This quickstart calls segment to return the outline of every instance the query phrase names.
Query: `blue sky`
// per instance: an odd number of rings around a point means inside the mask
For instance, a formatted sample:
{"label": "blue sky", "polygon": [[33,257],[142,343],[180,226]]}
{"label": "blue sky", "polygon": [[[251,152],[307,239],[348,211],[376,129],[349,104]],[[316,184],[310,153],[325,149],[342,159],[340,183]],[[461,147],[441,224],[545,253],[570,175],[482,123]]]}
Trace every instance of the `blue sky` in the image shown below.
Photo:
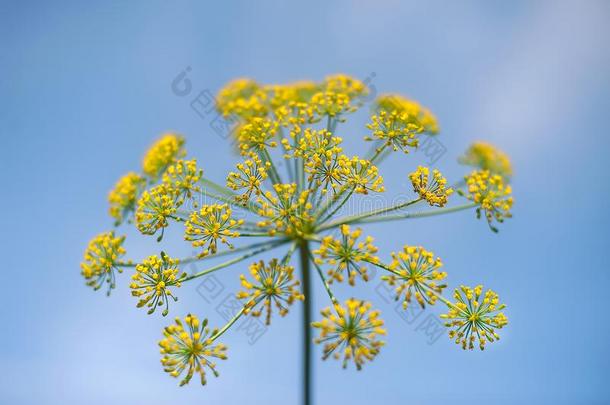
{"label": "blue sky", "polygon": [[[380,92],[397,92],[411,96],[432,109],[439,117],[446,153],[436,164],[448,177],[457,178],[465,172],[455,160],[472,141],[485,138],[510,154],[516,171],[513,184],[516,201],[514,215],[495,236],[468,211],[447,217],[368,227],[385,255],[405,244],[422,244],[443,258],[451,286],[481,282],[497,291],[508,306],[509,325],[501,341],[484,352],[462,352],[444,336],[431,345],[416,323],[405,322],[376,291],[376,282],[337,291],[342,298],[353,296],[370,299],[381,309],[390,334],[381,355],[361,372],[342,370],[335,361],[322,362],[316,352],[316,397],[319,403],[411,402],[420,404],[463,403],[486,400],[490,403],[599,404],[610,401],[607,379],[610,371],[610,326],[605,299],[608,276],[608,157],[607,117],[610,92],[610,5],[603,1],[473,2],[404,2],[383,0],[344,2],[112,2],[52,2],[4,1],[0,7],[0,121],[3,127],[2,192],[3,231],[0,235],[7,279],[0,313],[2,317],[0,402],[13,404],[192,403],[198,402],[235,404],[247,401],[287,404],[297,403],[299,372],[299,310],[277,321],[252,345],[242,330],[226,335],[231,358],[220,366],[221,376],[202,388],[195,384],[181,389],[161,371],[156,343],[167,320],[137,309],[126,285],[129,275],[123,273],[118,290],[109,299],[84,287],[78,265],[88,239],[112,226],[106,214],[106,194],[120,175],[138,168],[143,151],[162,132],[173,129],[186,135],[190,155],[197,158],[209,177],[220,181],[236,161],[227,141],[215,135],[207,121],[193,112],[187,99],[172,94],[171,81],[189,65],[193,89],[215,91],[234,77],[249,76],[263,82],[284,82],[342,72],[366,79]],[[420,154],[392,157],[381,167],[390,197],[408,190],[406,174],[426,159]],[[219,324],[223,319],[193,285],[182,289],[172,315],[193,311]],[[343,133],[349,153],[361,153],[366,113],[355,114]],[[130,231],[126,242],[130,255],[137,259],[158,251],[159,245]],[[177,256],[191,254],[175,228],[162,245]],[[244,268],[231,268],[217,276],[228,292],[238,289],[237,276]],[[315,307],[327,306],[321,286],[316,284]]]}

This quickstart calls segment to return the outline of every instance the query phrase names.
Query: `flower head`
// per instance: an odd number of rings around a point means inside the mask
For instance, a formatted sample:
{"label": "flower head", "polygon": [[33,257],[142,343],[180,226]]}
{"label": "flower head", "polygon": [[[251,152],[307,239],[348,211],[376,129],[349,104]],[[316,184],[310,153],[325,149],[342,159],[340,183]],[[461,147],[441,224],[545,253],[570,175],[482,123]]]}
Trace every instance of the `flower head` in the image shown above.
{"label": "flower head", "polygon": [[[335,187],[341,183],[341,162],[345,162],[349,158],[342,154],[342,149],[340,145],[342,141],[341,137],[334,136],[328,130],[312,130],[308,128],[304,132],[302,137],[300,137],[298,145],[293,150],[293,157],[303,159],[305,167],[305,171],[308,175],[308,181],[315,182],[315,186],[322,186],[324,191],[330,186]],[[284,144],[286,149],[290,150],[290,146],[286,141]]]}
{"label": "flower head", "polygon": [[244,219],[236,220],[232,218],[232,209],[226,204],[203,205],[200,210],[191,213],[189,219],[185,224],[185,240],[191,241],[193,247],[204,247],[201,257],[216,253],[217,249],[217,244],[219,240],[231,248],[234,246],[228,241],[228,238],[234,238],[239,236],[238,227],[244,223]]}
{"label": "flower head", "polygon": [[426,303],[433,305],[437,300],[437,294],[440,294],[446,286],[445,284],[437,284],[437,282],[442,280],[448,275],[444,272],[439,271],[442,265],[441,259],[437,257],[435,258],[433,253],[426,250],[422,247],[408,246],[404,246],[402,251],[396,253],[392,252],[392,261],[389,267],[390,275],[382,276],[382,280],[386,281],[389,285],[395,287],[396,301],[404,294],[403,307],[406,309],[413,296],[423,309]]}
{"label": "flower head", "polygon": [[277,183],[273,185],[274,193],[267,191],[256,201],[261,205],[258,214],[266,219],[258,222],[259,227],[272,227],[270,233],[282,232],[290,236],[304,235],[308,232],[312,221],[312,214],[311,216],[312,204],[308,200],[310,190],[305,190],[298,192],[296,183],[282,184]]}
{"label": "flower head", "polygon": [[[290,102],[277,108],[274,113],[278,123],[283,127],[290,127],[290,136],[293,138],[303,130],[302,125],[316,123],[320,121],[321,117],[317,115],[315,107],[310,101],[311,97],[309,95],[307,101]],[[315,95],[318,92],[316,88]]]}
{"label": "flower head", "polygon": [[277,110],[283,107],[287,107],[299,103],[307,103],[314,94],[318,92],[320,88],[319,85],[314,82],[308,81],[299,81],[283,85],[270,85],[266,87],[270,94],[270,104],[273,109]]}
{"label": "flower head", "polygon": [[497,174],[506,178],[510,178],[512,175],[512,166],[509,157],[504,152],[492,145],[486,142],[474,142],[468,149],[463,156],[459,158],[460,163],[476,167],[477,169],[488,170],[493,174]]}
{"label": "flower head", "polygon": [[344,93],[339,93],[332,91],[325,91],[314,94],[311,100],[311,104],[319,116],[339,117],[342,114],[353,112],[357,109],[350,104],[350,97]]}
{"label": "flower head", "polygon": [[321,155],[314,155],[305,164],[305,171],[308,175],[308,181],[320,188],[321,194],[326,194],[330,187],[334,190],[339,188],[343,184],[346,177],[345,172],[345,168],[348,164],[349,158],[341,153],[341,148],[335,147]]}
{"label": "flower head", "polygon": [[273,148],[277,146],[277,142],[275,139],[278,126],[277,122],[262,118],[254,118],[241,127],[238,136],[242,153],[246,154],[250,151],[262,151],[268,148]]}
{"label": "flower head", "polygon": [[195,373],[199,373],[202,385],[206,385],[206,367],[217,377],[219,374],[216,369],[216,364],[212,362],[212,358],[217,358],[223,360],[227,359],[227,347],[223,344],[214,344],[217,328],[211,331],[207,326],[207,318],[200,323],[196,316],[189,314],[184,319],[184,324],[179,318],[175,318],[175,323],[166,327],[163,332],[164,337],[159,343],[162,355],[161,362],[165,371],[173,377],[178,377],[187,369],[187,375],[180,381],[180,386],[187,384]]}
{"label": "flower head", "polygon": [[358,99],[367,96],[369,92],[365,84],[359,80],[344,74],[336,74],[325,77],[324,86],[329,91],[345,94],[351,99]]}
{"label": "flower head", "polygon": [[151,235],[155,234],[158,230],[169,226],[168,218],[175,214],[179,203],[178,197],[164,184],[160,184],[144,192],[138,202],[138,207],[135,215],[137,228],[142,234]]}
{"label": "flower head", "polygon": [[446,188],[447,181],[437,169],[432,170],[432,178],[430,178],[430,169],[426,167],[418,166],[417,170],[409,175],[411,181],[415,192],[419,194],[421,198],[427,201],[432,206],[443,207],[447,202],[448,196],[453,193],[453,188]]}
{"label": "flower head", "polygon": [[197,167],[197,163],[196,160],[179,160],[167,168],[163,175],[162,180],[163,184],[174,194],[178,197],[177,205],[179,206],[183,203],[185,198],[192,199],[193,193],[198,192],[201,190],[199,183],[202,177],[203,171]]}
{"label": "flower head", "polygon": [[[307,162],[318,157],[324,156],[335,151],[341,152],[341,148],[339,145],[343,142],[342,138],[335,136],[329,131],[325,129],[319,130],[314,130],[307,128],[299,139],[298,143],[294,149],[293,157],[302,157]],[[286,138],[283,142],[284,146],[287,150],[291,150],[291,146]]]}
{"label": "flower head", "polygon": [[454,292],[455,303],[447,303],[450,312],[440,316],[448,321],[444,324],[450,329],[448,336],[464,349],[474,349],[474,341],[478,339],[480,349],[484,350],[486,342],[493,342],[500,339],[495,329],[500,329],[509,323],[507,317],[501,312],[505,305],[500,305],[498,295],[490,289],[483,294],[483,287],[479,285],[473,288],[462,286]]}
{"label": "flower head", "polygon": [[384,323],[379,317],[379,311],[371,310],[371,303],[353,299],[348,299],[343,307],[339,304],[334,306],[335,314],[329,307],[321,311],[323,319],[317,322],[313,322],[312,326],[320,329],[320,336],[315,339],[315,343],[324,343],[323,353],[323,359],[327,359],[331,355],[336,359],[343,357],[343,368],[347,368],[347,364],[351,359],[359,371],[366,361],[372,361],[379,352],[385,342],[377,340],[378,335],[385,335],[386,331],[382,328]]}
{"label": "flower head", "polygon": [[262,163],[261,159],[255,155],[241,163],[236,164],[236,171],[229,173],[227,177],[227,187],[233,190],[238,191],[243,190],[243,194],[235,197],[236,201],[244,205],[250,200],[252,194],[260,195],[262,183],[268,178],[268,170],[271,164],[268,162]]}
{"label": "flower head", "polygon": [[136,201],[146,182],[146,180],[141,176],[133,172],[129,172],[124,176],[119,179],[114,188],[108,195],[108,200],[110,204],[109,213],[116,221],[117,225],[121,223],[127,215],[135,209]]}
{"label": "flower head", "polygon": [[414,115],[409,115],[407,112],[394,110],[392,111],[381,110],[378,114],[371,116],[371,123],[366,126],[372,131],[372,136],[365,137],[365,140],[380,140],[395,151],[400,150],[405,153],[409,153],[409,148],[417,148],[419,141],[418,135],[423,131],[423,127]]}
{"label": "flower head", "polygon": [[250,79],[241,78],[243,79],[237,79],[227,84],[224,88],[219,91],[216,102],[216,106],[219,112],[225,116],[234,115],[244,119],[249,119],[253,117],[263,117],[268,113],[267,98],[267,92],[257,83]]}
{"label": "flower head", "polygon": [[378,97],[375,104],[377,111],[385,110],[390,112],[395,111],[399,113],[405,113],[410,116],[416,118],[419,124],[423,127],[423,131],[431,135],[438,133],[439,127],[437,119],[430,110],[422,106],[418,102],[406,98],[397,94],[383,94]]}
{"label": "flower head", "polygon": [[266,312],[266,324],[270,324],[272,305],[276,306],[281,316],[285,316],[288,312],[288,308],[296,300],[303,300],[304,296],[300,292],[298,288],[299,284],[299,280],[294,280],[294,267],[282,264],[276,259],[272,259],[267,266],[263,261],[253,263],[250,267],[250,271],[253,281],[249,281],[244,274],[240,275],[241,284],[245,291],[240,291],[237,295],[237,299],[244,299],[248,300],[246,304],[249,313],[253,316],[260,316],[264,309]]}
{"label": "flower head", "polygon": [[108,284],[107,294],[110,295],[111,289],[115,288],[115,270],[121,274],[122,270],[119,266],[119,258],[127,252],[123,246],[124,236],[116,237],[113,231],[99,234],[90,241],[84,255],[84,259],[81,265],[81,273],[85,279],[88,286],[92,287],[96,290],[100,289],[104,283]]}
{"label": "flower head", "polygon": [[165,253],[161,252],[161,258],[155,255],[150,256],[135,267],[136,272],[132,276],[132,282],[130,285],[132,295],[140,298],[136,307],[142,307],[146,305],[149,309],[148,314],[152,314],[158,306],[166,305],[161,315],[166,316],[169,310],[169,299],[177,300],[169,288],[181,286],[181,281],[187,276],[184,271],[181,275],[178,266],[179,260],[168,257]]}
{"label": "flower head", "polygon": [[368,281],[367,267],[367,263],[376,263],[380,260],[375,255],[379,249],[372,244],[373,240],[372,236],[367,236],[364,240],[358,241],[363,231],[359,228],[352,231],[348,225],[341,225],[341,239],[336,239],[332,236],[327,236],[322,239],[319,249],[313,252],[320,257],[315,259],[318,264],[326,263],[333,267],[327,272],[330,278],[329,282],[336,280],[341,283],[344,278],[344,274],[347,274],[349,284],[354,286],[356,276],[360,276],[364,281]]}
{"label": "flower head", "polygon": [[479,205],[477,209],[477,217],[480,217],[483,211],[490,227],[495,233],[497,230],[492,224],[494,219],[501,223],[507,218],[512,217],[510,210],[513,204],[512,189],[510,185],[506,185],[502,176],[492,174],[486,170],[476,171],[465,177],[468,194],[465,196],[470,200]]}
{"label": "flower head", "polygon": [[183,147],[184,143],[184,138],[179,135],[169,133],[164,135],[156,142],[152,145],[146,153],[143,160],[143,170],[146,175],[156,180],[160,174],[171,164],[177,159],[185,155],[185,151]]}
{"label": "flower head", "polygon": [[350,159],[346,158],[340,161],[341,169],[341,178],[348,187],[352,187],[357,194],[368,194],[369,191],[378,192],[384,192],[383,178],[379,175],[378,168],[371,163],[371,161],[354,156]]}

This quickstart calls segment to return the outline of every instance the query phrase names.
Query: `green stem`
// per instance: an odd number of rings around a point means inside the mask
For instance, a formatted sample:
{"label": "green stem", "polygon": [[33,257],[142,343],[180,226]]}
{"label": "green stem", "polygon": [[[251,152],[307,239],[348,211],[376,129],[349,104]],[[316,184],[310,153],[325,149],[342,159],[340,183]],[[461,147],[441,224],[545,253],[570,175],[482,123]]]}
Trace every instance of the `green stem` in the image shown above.
{"label": "green stem", "polygon": [[462,187],[462,186],[466,185],[466,180],[462,178],[462,179],[458,181],[451,185],[451,188],[455,190]]}
{"label": "green stem", "polygon": [[[271,246],[274,244],[266,241],[243,246],[237,248],[224,250],[213,254],[201,257],[197,255],[198,256],[192,256],[181,259],[179,259],[179,264],[187,264],[193,262],[206,260],[229,255],[249,250],[255,249],[261,247]],[[117,266],[124,267],[134,267],[138,265],[138,263],[132,260],[127,261],[120,261],[116,263]],[[287,242],[284,238],[282,241]]]}
{"label": "green stem", "polygon": [[293,171],[293,167],[290,163],[289,160],[284,158],[288,174],[289,182],[292,183],[296,183],[295,175],[294,175]]}
{"label": "green stem", "polygon": [[425,291],[429,291],[433,294],[449,308],[451,309],[455,309],[462,313],[464,316],[468,316],[467,312],[457,306],[452,302],[450,301],[441,294],[425,286],[422,286],[427,290]]}
{"label": "green stem", "polygon": [[307,241],[301,241],[300,248],[300,259],[301,265],[304,300],[302,321],[303,335],[302,343],[303,347],[303,358],[302,385],[303,394],[302,405],[311,405],[311,377],[312,373],[311,364],[311,319],[312,299],[309,260],[310,256],[309,245]]}
{"label": "green stem", "polygon": [[347,224],[361,220],[367,218],[374,216],[380,215],[389,212],[401,209],[417,203],[423,199],[419,198],[407,202],[392,206],[370,211],[362,214],[340,218],[325,225],[319,228],[319,231],[321,231],[335,227],[339,225]]}
{"label": "green stem", "polygon": [[297,249],[298,245],[298,241],[297,243],[296,241],[292,243],[288,251],[282,260],[282,264],[287,265],[290,261],[294,252]]}
{"label": "green stem", "polygon": [[389,156],[390,156],[393,150],[390,148],[385,148],[382,154],[375,159],[376,160],[371,162],[375,164],[375,165],[379,167],[380,164]]}
{"label": "green stem", "polygon": [[267,245],[236,258],[227,261],[211,267],[207,269],[189,276],[182,280],[185,282],[205,275],[229,266],[231,265],[247,259],[251,257],[279,246],[287,242],[285,239],[280,241],[276,241],[268,244]]}
{"label": "green stem", "polygon": [[[299,161],[303,159],[302,158],[298,158],[295,156],[293,156],[294,164],[294,178],[295,176],[294,183],[298,184],[297,185],[298,190],[299,189],[301,188],[300,181],[300,175],[299,170],[300,166]],[[297,134],[294,138],[291,152],[294,154],[296,150],[298,145],[299,135]]]}
{"label": "green stem", "polygon": [[260,208],[257,204],[249,200],[245,205],[240,203],[236,202],[234,198],[237,194],[233,194],[231,197],[227,196],[222,196],[215,194],[210,193],[209,191],[203,190],[202,193],[209,197],[225,203],[235,208],[239,208],[256,214]]}
{"label": "green stem", "polygon": [[297,159],[299,162],[299,181],[297,185],[299,191],[302,191],[305,186],[305,159],[303,159],[303,155]]}
{"label": "green stem", "polygon": [[206,186],[217,191],[218,192],[227,196],[234,196],[235,194],[234,192],[229,189],[210,180],[206,178],[201,178],[201,183]]}
{"label": "green stem", "polygon": [[356,223],[370,223],[391,221],[403,219],[428,217],[433,216],[456,212],[476,207],[479,204],[473,203],[469,203],[467,204],[434,210],[425,211],[408,213],[382,216],[371,218],[367,218],[353,222]]}
{"label": "green stem", "polygon": [[268,232],[251,232],[249,233],[239,232],[239,236],[242,237],[268,237],[270,236]]}
{"label": "green stem", "polygon": [[338,305],[339,303],[338,301],[332,292],[320,266],[316,263],[314,257],[313,257],[310,252],[310,257],[311,261],[314,265],[322,281],[327,293],[328,294],[331,301],[334,305]]}
{"label": "green stem", "polygon": [[371,145],[365,155],[365,159],[370,160],[376,153],[378,149],[385,143],[377,139],[369,138],[367,136],[366,140],[371,142]]}
{"label": "green stem", "polygon": [[382,263],[364,259],[363,261],[392,273],[400,277],[404,277],[404,276],[395,270],[394,270],[387,265]]}
{"label": "green stem", "polygon": [[211,337],[211,340],[214,341],[227,331],[246,311],[246,305],[244,305],[237,314],[232,317],[218,332]]}
{"label": "green stem", "polygon": [[383,143],[383,145],[379,146],[376,150],[375,154],[369,159],[371,163],[371,164],[375,164],[377,159],[386,149],[387,147],[387,143]]}
{"label": "green stem", "polygon": [[352,189],[338,206],[335,207],[329,214],[325,215],[324,219],[321,220],[320,223],[323,223],[329,219],[342,208],[352,195],[354,191],[354,189]]}
{"label": "green stem", "polygon": [[332,197],[326,199],[326,200],[319,210],[317,211],[315,215],[317,218],[321,218],[342,196],[349,188],[347,185],[343,185]]}
{"label": "green stem", "polygon": [[278,172],[268,151],[265,147],[262,150],[262,157],[264,162],[268,162],[270,165],[271,170],[270,173],[270,178],[273,184],[281,183],[281,179]]}

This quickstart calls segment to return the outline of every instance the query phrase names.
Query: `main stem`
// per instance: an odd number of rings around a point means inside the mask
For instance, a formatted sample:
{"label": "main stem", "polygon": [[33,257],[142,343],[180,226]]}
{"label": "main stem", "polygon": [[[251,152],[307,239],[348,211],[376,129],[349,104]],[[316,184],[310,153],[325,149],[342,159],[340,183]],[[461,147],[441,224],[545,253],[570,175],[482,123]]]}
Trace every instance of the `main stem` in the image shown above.
{"label": "main stem", "polygon": [[302,277],[302,285],[304,297],[303,308],[303,338],[302,342],[303,346],[303,357],[302,384],[303,398],[302,405],[311,405],[311,376],[312,372],[311,367],[311,310],[312,306],[311,281],[309,244],[306,240],[302,240],[299,246]]}

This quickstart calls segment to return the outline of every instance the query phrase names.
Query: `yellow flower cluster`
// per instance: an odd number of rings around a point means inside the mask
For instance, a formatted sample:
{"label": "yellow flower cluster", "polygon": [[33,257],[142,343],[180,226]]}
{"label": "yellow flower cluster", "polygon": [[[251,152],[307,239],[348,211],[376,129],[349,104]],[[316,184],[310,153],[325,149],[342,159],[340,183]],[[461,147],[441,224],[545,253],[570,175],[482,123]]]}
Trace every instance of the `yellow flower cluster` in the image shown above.
{"label": "yellow flower cluster", "polygon": [[169,225],[168,218],[178,219],[174,216],[177,210],[184,202],[186,198],[192,198],[193,193],[201,191],[199,184],[203,171],[197,168],[196,160],[183,161],[185,160],[179,160],[167,167],[163,174],[161,183],[148,190],[144,191],[137,203],[137,208],[135,216],[137,227],[141,233],[149,235],[155,234],[159,229],[163,229]]}
{"label": "yellow flower cluster", "polygon": [[257,83],[250,79],[241,78],[228,83],[224,88],[219,91],[216,102],[217,109],[225,116],[234,115],[246,119],[265,116],[268,111],[267,101],[268,95],[266,91]]}
{"label": "yellow flower cluster", "polygon": [[355,193],[364,194],[368,194],[369,191],[378,192],[384,192],[383,178],[379,174],[377,167],[371,163],[371,161],[354,156],[350,159],[339,159],[338,163],[340,167],[340,178],[346,186],[353,188]]}
{"label": "yellow flower cluster", "polygon": [[331,75],[325,78],[324,87],[329,91],[347,95],[350,99],[355,100],[365,97],[369,94],[369,90],[363,82],[345,74],[334,74],[336,75]]}
{"label": "yellow flower cluster", "polygon": [[331,132],[325,129],[316,131],[308,128],[303,133],[296,148],[292,148],[287,139],[283,139],[285,150],[293,152],[292,156],[288,155],[285,156],[303,159],[306,173],[308,174],[308,181],[313,183],[317,187],[322,187],[324,191],[330,186],[334,188],[341,183],[342,175],[341,167],[345,165],[349,158],[342,154],[342,148],[339,146],[342,142],[341,137],[333,136]]}
{"label": "yellow flower cluster", "polygon": [[487,170],[494,174],[497,174],[508,179],[512,174],[512,166],[509,157],[502,151],[489,143],[480,141],[474,143],[470,146],[462,157],[460,157],[460,162],[464,164],[476,167],[482,170]]}
{"label": "yellow flower cluster", "polygon": [[289,127],[290,136],[293,138],[297,137],[303,130],[302,126],[306,124],[314,124],[320,121],[321,117],[317,115],[313,105],[308,101],[312,98],[310,96],[307,102],[299,101],[290,101],[274,110],[274,114],[277,121],[282,127]]}
{"label": "yellow flower cluster", "polygon": [[164,184],[160,184],[148,190],[144,191],[141,197],[138,201],[138,207],[135,215],[137,228],[142,234],[153,235],[160,229],[167,227],[169,225],[168,218],[175,214],[178,206],[178,197]]}
{"label": "yellow flower cluster", "polygon": [[417,170],[409,175],[411,181],[415,192],[419,194],[420,198],[428,202],[432,206],[443,207],[447,202],[448,198],[453,192],[453,188],[447,188],[446,185],[447,181],[437,169],[432,170],[432,178],[430,178],[430,169],[426,167],[418,166]]}
{"label": "yellow flower cluster", "polygon": [[276,135],[278,127],[277,122],[262,118],[254,118],[249,122],[242,126],[239,132],[238,139],[243,154],[246,155],[250,151],[263,151],[269,148],[273,148],[277,146],[277,141],[274,139]]}
{"label": "yellow flower cluster", "polygon": [[203,171],[197,167],[197,163],[196,160],[178,160],[177,162],[169,166],[162,176],[162,181],[166,188],[176,195],[178,199],[176,203],[178,207],[183,204],[185,198],[190,199],[194,193],[201,191],[199,183],[203,175]]}
{"label": "yellow flower cluster", "polygon": [[253,193],[257,196],[261,194],[261,188],[262,184],[268,177],[268,171],[270,167],[270,162],[262,163],[261,159],[257,156],[253,156],[242,163],[236,164],[236,171],[229,173],[227,177],[227,187],[236,191],[245,190],[242,195],[236,196],[235,200],[239,203],[246,205]]}
{"label": "yellow flower cluster", "polygon": [[342,150],[339,145],[342,143],[342,138],[334,136],[331,132],[325,129],[315,130],[307,128],[299,139],[297,146],[293,149],[289,142],[285,137],[282,141],[284,148],[288,151],[294,150],[291,157],[301,157],[307,162],[313,159],[320,158],[334,151],[341,152]]}
{"label": "yellow flower cluster", "polygon": [[511,218],[510,210],[513,204],[512,189],[510,185],[506,185],[502,176],[495,174],[495,175],[486,170],[476,171],[465,177],[468,190],[467,198],[480,206],[477,209],[477,216],[481,217],[481,210],[483,210],[486,218],[491,229],[497,232],[497,229],[491,225],[494,219],[499,222],[503,222],[505,218]]}
{"label": "yellow flower cluster", "polygon": [[341,225],[341,239],[336,239],[332,236],[327,236],[322,239],[319,249],[315,250],[313,253],[319,256],[315,260],[317,264],[321,264],[325,263],[333,267],[328,270],[329,280],[330,284],[334,280],[342,282],[344,278],[344,273],[347,274],[349,284],[353,286],[355,283],[355,278],[359,275],[364,281],[368,281],[367,267],[365,263],[376,263],[380,260],[375,255],[379,249],[373,245],[373,238],[369,235],[362,241],[358,241],[362,233],[360,228],[351,231],[349,225]]}
{"label": "yellow flower cluster", "polygon": [[500,305],[498,295],[491,290],[487,290],[482,296],[483,288],[480,284],[473,288],[462,286],[454,292],[455,303],[448,303],[449,313],[440,316],[447,320],[446,326],[451,329],[448,336],[465,349],[473,349],[475,341],[478,338],[480,350],[484,350],[486,342],[493,342],[500,339],[500,337],[495,330],[507,326],[508,320],[505,315],[501,312],[505,305]]}
{"label": "yellow flower cluster", "polygon": [[246,304],[247,312],[256,317],[260,316],[263,310],[266,312],[266,325],[270,324],[272,305],[277,307],[280,316],[285,316],[288,312],[288,307],[293,304],[295,300],[303,300],[304,296],[300,292],[298,288],[300,282],[294,279],[294,267],[282,264],[276,259],[272,259],[267,266],[263,261],[253,263],[250,267],[250,271],[253,281],[249,281],[244,274],[240,275],[241,284],[245,291],[239,291],[236,298],[247,300]]}
{"label": "yellow flower cluster", "polygon": [[322,116],[337,117],[343,114],[356,111],[356,107],[351,105],[349,96],[344,93],[338,93],[331,91],[325,91],[323,92],[319,92],[314,95],[311,100],[311,105],[318,115]]}
{"label": "yellow flower cluster", "polygon": [[317,344],[324,343],[323,352],[323,359],[326,359],[332,355],[336,359],[343,358],[343,368],[346,368],[349,361],[353,361],[359,371],[366,361],[372,361],[379,352],[384,342],[376,339],[380,335],[385,335],[386,331],[382,328],[384,323],[379,317],[379,311],[371,310],[371,303],[348,298],[344,306],[338,304],[334,306],[335,314],[329,307],[321,311],[323,317],[321,321],[313,322],[312,326],[320,329],[320,336],[314,340]]}
{"label": "yellow flower cluster", "polygon": [[416,117],[405,112],[394,110],[390,111],[382,110],[376,114],[371,116],[371,123],[366,126],[372,131],[372,136],[365,137],[365,140],[378,140],[390,147],[395,151],[400,150],[409,154],[409,148],[417,148],[419,144],[419,140],[418,136],[424,129]]}
{"label": "yellow flower cluster", "polygon": [[333,147],[324,154],[316,155],[311,156],[311,159],[307,160],[305,164],[305,170],[308,175],[308,181],[312,182],[316,187],[320,187],[323,194],[327,193],[329,187],[336,191],[342,185],[345,178],[345,169],[348,164],[349,158],[341,153],[341,148],[337,147]]}
{"label": "yellow flower cluster", "polygon": [[115,288],[115,270],[120,273],[122,272],[118,262],[119,258],[126,253],[123,244],[125,236],[118,237],[112,232],[106,232],[98,235],[90,241],[84,254],[84,258],[81,264],[81,273],[86,281],[86,285],[92,287],[96,290],[100,289],[104,283],[108,284],[107,294],[110,294],[111,289]]}
{"label": "yellow flower cluster", "polygon": [[[219,92],[216,107],[223,116],[238,124],[232,134],[242,159],[228,175],[224,186],[204,177],[195,159],[187,160],[183,137],[167,132],[147,150],[139,173],[129,172],[118,181],[109,195],[110,213],[117,226],[134,218],[137,229],[148,236],[160,233],[159,242],[171,221],[184,223],[184,237],[200,254],[179,261],[164,254],[150,256],[138,264],[118,260],[125,252],[122,238],[111,232],[98,235],[89,243],[81,269],[87,284],[98,290],[105,283],[111,290],[115,285],[115,274],[125,267],[136,267],[129,287],[139,307],[146,307],[150,315],[158,309],[166,317],[177,288],[186,282],[283,246],[290,246],[279,259],[250,261],[249,274],[240,275],[241,287],[236,296],[241,306],[220,329],[211,330],[191,314],[166,327],[160,345],[164,370],[174,377],[181,377],[181,385],[187,384],[197,372],[205,385],[207,371],[218,375],[212,358],[226,359],[226,347],[215,342],[243,316],[264,316],[269,325],[273,311],[284,317],[296,301],[306,301],[305,322],[310,321],[311,297],[305,297],[290,261],[297,249],[302,263],[304,293],[308,293],[312,275],[319,278],[333,306],[321,311],[322,319],[309,325],[320,330],[315,342],[323,345],[323,360],[334,356],[344,367],[353,362],[358,369],[376,357],[383,345],[384,323],[370,303],[352,298],[341,304],[330,287],[344,281],[354,287],[357,278],[367,282],[376,269],[384,272],[380,279],[390,287],[405,309],[411,304],[423,307],[441,301],[450,308],[444,316],[452,340],[468,349],[498,340],[496,331],[508,323],[494,291],[484,292],[480,286],[455,290],[455,304],[441,295],[446,288],[441,259],[420,246],[404,246],[397,252],[392,252],[389,264],[381,261],[372,237],[365,235],[358,225],[445,214],[468,209],[485,216],[489,224],[510,217],[513,200],[509,181],[512,169],[506,154],[483,142],[474,143],[459,161],[478,168],[454,188],[470,202],[452,207],[445,207],[453,190],[438,170],[420,166],[408,176],[416,195],[410,200],[352,213],[342,213],[367,198],[361,196],[386,191],[378,167],[393,151],[411,152],[426,137],[438,133],[438,119],[425,107],[400,95],[382,95],[374,102],[367,140],[372,142],[365,158],[346,154],[341,136],[346,115],[362,107],[369,91],[364,83],[348,75],[332,75],[319,82],[310,81],[265,85],[246,78],[233,81]],[[179,269],[179,263],[197,262],[213,255],[233,257],[189,276]],[[406,212],[406,208],[425,200],[431,207],[419,213]],[[233,245],[235,237],[259,241]],[[218,244],[229,246],[220,253]],[[198,201],[211,201],[200,207]]]}
{"label": "yellow flower cluster", "polygon": [[181,275],[178,268],[179,260],[168,257],[165,253],[161,252],[161,258],[155,255],[150,256],[135,267],[136,272],[132,276],[132,281],[130,285],[132,296],[141,298],[137,304],[138,308],[146,305],[149,309],[147,314],[152,314],[158,306],[166,305],[161,315],[166,316],[169,310],[169,299],[178,300],[168,288],[181,286],[181,281],[187,276],[184,271]]}
{"label": "yellow flower cluster", "polygon": [[411,117],[415,117],[426,133],[435,134],[439,132],[439,127],[437,119],[430,110],[422,106],[417,102],[406,98],[397,94],[381,94],[376,101],[376,107],[378,111],[384,110],[390,112],[405,113]]}
{"label": "yellow flower cluster", "polygon": [[229,242],[227,238],[234,238],[240,235],[237,229],[244,223],[244,219],[236,220],[232,218],[232,211],[227,204],[203,205],[200,210],[191,212],[189,219],[185,224],[185,240],[191,241],[193,247],[204,247],[204,249],[200,254],[201,257],[216,253],[218,240],[225,244],[230,248],[234,246]]}
{"label": "yellow flower cluster", "polygon": [[217,99],[217,110],[225,116],[234,116],[247,123],[256,118],[274,117],[280,124],[293,126],[292,135],[300,132],[300,124],[318,122],[323,116],[338,117],[342,114],[354,111],[362,104],[361,100],[369,93],[365,83],[347,75],[339,74],[329,76],[321,83],[302,81],[286,84],[261,85],[250,79],[237,79],[227,84],[219,93]]}
{"label": "yellow flower cluster", "polygon": [[136,201],[146,182],[146,180],[140,175],[133,172],[129,172],[124,176],[119,179],[114,188],[108,195],[108,201],[110,205],[109,212],[110,216],[114,218],[117,225],[121,223],[129,213],[133,211],[135,208]]}
{"label": "yellow flower cluster", "polygon": [[223,344],[214,344],[214,340],[217,330],[210,330],[207,326],[207,318],[200,322],[196,316],[189,314],[184,319],[184,324],[179,318],[175,318],[175,324],[166,327],[163,333],[164,337],[159,343],[162,355],[161,362],[165,371],[173,377],[179,377],[186,369],[188,374],[180,381],[181,386],[187,384],[192,378],[195,373],[199,373],[202,386],[206,384],[206,367],[217,377],[219,374],[216,369],[216,364],[211,360],[215,358],[226,360],[227,347]]}
{"label": "yellow flower cluster", "polygon": [[312,205],[308,200],[309,190],[305,190],[299,193],[295,183],[273,185],[275,195],[270,191],[264,192],[257,200],[259,205],[258,214],[266,219],[258,222],[258,226],[263,228],[272,227],[269,232],[272,236],[279,232],[284,233],[289,236],[302,236],[306,234],[310,231],[312,217],[311,213]]}
{"label": "yellow flower cluster", "polygon": [[433,305],[437,300],[437,294],[440,294],[446,286],[445,284],[437,284],[437,282],[446,278],[447,273],[439,271],[442,265],[441,259],[420,246],[404,246],[402,251],[398,252],[392,252],[392,261],[388,269],[391,273],[382,277],[390,286],[395,287],[396,301],[404,294],[403,307],[406,309],[413,296],[423,309],[426,303]]}
{"label": "yellow flower cluster", "polygon": [[155,180],[165,169],[177,159],[185,155],[185,152],[183,148],[184,143],[184,139],[182,136],[170,133],[164,135],[150,147],[143,159],[143,173]]}
{"label": "yellow flower cluster", "polygon": [[293,83],[285,85],[272,85],[266,86],[267,91],[271,94],[270,99],[271,108],[276,109],[276,113],[277,115],[277,110],[286,106],[307,103],[314,94],[318,92],[319,88],[318,84],[311,81],[298,81]]}

